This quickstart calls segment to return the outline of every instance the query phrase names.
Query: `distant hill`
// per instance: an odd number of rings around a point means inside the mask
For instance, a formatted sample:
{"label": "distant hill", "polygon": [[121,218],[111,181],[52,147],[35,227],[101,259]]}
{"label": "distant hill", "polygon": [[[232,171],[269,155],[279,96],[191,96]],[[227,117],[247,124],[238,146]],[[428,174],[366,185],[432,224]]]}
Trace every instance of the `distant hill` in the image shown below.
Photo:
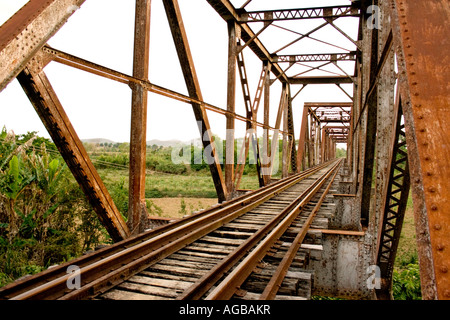
{"label": "distant hill", "polygon": [[91,143],[116,143],[113,141],[108,139],[100,138],[94,138],[90,139],[82,139],[82,142]]}
{"label": "distant hill", "polygon": [[[151,146],[154,145],[165,147],[171,147],[189,144],[191,144],[191,141],[169,140],[165,140],[154,139],[147,141],[147,145]],[[93,138],[91,139],[82,139],[82,142],[89,143],[97,144],[104,143],[111,143],[115,144],[117,142],[108,139],[102,138]],[[194,145],[200,145],[200,141],[194,141]]]}
{"label": "distant hill", "polygon": [[157,145],[157,146],[170,147],[177,146],[181,144],[185,144],[182,141],[178,140],[165,140],[153,139],[146,142],[148,146]]}

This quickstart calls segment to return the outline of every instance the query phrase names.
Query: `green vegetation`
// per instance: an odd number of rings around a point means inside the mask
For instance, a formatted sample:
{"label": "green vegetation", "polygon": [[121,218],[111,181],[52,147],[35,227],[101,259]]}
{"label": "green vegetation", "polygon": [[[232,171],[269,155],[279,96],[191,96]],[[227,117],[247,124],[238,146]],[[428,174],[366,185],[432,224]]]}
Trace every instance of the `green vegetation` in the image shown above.
{"label": "green vegetation", "polygon": [[106,240],[104,230],[83,195],[78,185],[57,152],[55,147],[49,140],[35,137],[34,133],[19,136],[9,134],[4,127],[0,134],[0,287],[22,276],[40,271],[52,265],[66,261],[78,256]]}

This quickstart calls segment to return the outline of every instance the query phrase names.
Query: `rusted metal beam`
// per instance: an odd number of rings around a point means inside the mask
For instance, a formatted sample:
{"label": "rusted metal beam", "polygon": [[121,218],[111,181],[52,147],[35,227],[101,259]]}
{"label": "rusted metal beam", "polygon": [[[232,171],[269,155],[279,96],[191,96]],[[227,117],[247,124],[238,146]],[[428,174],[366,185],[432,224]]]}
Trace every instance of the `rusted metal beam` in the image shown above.
{"label": "rusted metal beam", "polygon": [[297,172],[299,172],[303,169],[304,171],[305,169],[304,167],[302,168],[303,159],[304,155],[305,145],[306,136],[308,124],[308,107],[304,107],[303,109],[300,132],[299,139],[297,154]]}
{"label": "rusted metal beam", "polygon": [[310,84],[334,84],[353,83],[353,82],[352,78],[345,76],[338,76],[334,77],[305,77],[293,78],[289,78],[288,81],[291,84],[301,84],[305,85]]}
{"label": "rusted metal beam", "polygon": [[410,182],[408,158],[405,135],[405,127],[402,121],[402,111],[401,100],[396,104],[396,119],[395,117],[392,139],[390,146],[389,162],[387,176],[387,182],[383,191],[382,198],[383,202],[381,211],[380,228],[378,235],[377,254],[377,258],[376,265],[380,267],[381,287],[377,292],[378,299],[392,299],[392,279],[394,264],[406,209],[410,186]]}
{"label": "rusted metal beam", "polygon": [[119,241],[127,238],[130,233],[128,227],[114,203],[91,161],[81,141],[75,131],[49,81],[41,67],[30,63],[17,77],[18,80],[37,112],[47,130],[58,149],[102,223],[114,241]]}
{"label": "rusted metal beam", "polygon": [[328,7],[302,8],[296,9],[269,10],[257,11],[243,11],[240,15],[240,22],[255,22],[280,21],[306,19],[329,18],[352,17],[359,17],[359,9],[355,6],[330,6]]}
{"label": "rusted metal beam", "polygon": [[[131,121],[130,144],[129,186],[129,203],[128,224],[131,234],[136,234],[144,231],[148,222],[148,216],[146,208],[145,194],[146,154],[147,109],[148,92],[142,85],[134,83],[129,83],[132,91]],[[151,0],[136,0],[135,19],[134,53],[133,64],[133,77],[148,80],[150,39],[150,22]]]}
{"label": "rusted metal beam", "polygon": [[30,0],[13,16],[0,27],[0,91],[2,91],[19,73],[44,44],[59,30],[68,19],[84,2],[84,0]]}
{"label": "rusted metal beam", "polygon": [[[183,23],[179,6],[177,0],[165,0],[163,1],[175,45],[186,84],[190,97],[200,100],[203,100],[200,87],[196,73],[195,68]],[[214,143],[212,139],[212,135],[207,114],[203,105],[196,103],[192,103],[194,114],[198,124],[201,137],[205,150],[209,150],[212,152],[207,152],[208,160],[211,173],[214,183],[217,195],[220,202],[225,201],[227,197],[227,190]]]}
{"label": "rusted metal beam", "polygon": [[[216,106],[199,99],[194,98],[166,88],[152,83],[147,80],[136,78],[121,72],[96,64],[86,60],[50,47],[47,45],[42,48],[43,52],[50,54],[53,61],[85,71],[111,80],[130,85],[134,83],[142,85],[147,91],[174,99],[181,102],[190,104],[195,103],[203,106],[207,110],[223,115],[230,114],[237,120],[245,122],[249,122],[247,118],[236,113],[229,112],[225,109]],[[270,125],[255,121],[256,126],[270,130],[276,129]]]}
{"label": "rusted metal beam", "polygon": [[407,1],[390,0],[390,6],[393,25],[394,43],[398,59],[399,85],[405,121],[408,156],[410,163],[411,186],[414,209],[422,288],[422,299],[450,299],[450,214],[449,192],[450,188],[450,168],[447,163],[450,158],[450,127],[450,106],[448,94],[449,72],[449,25],[450,9],[446,0],[426,1]]}
{"label": "rusted metal beam", "polygon": [[[271,64],[267,62],[263,62],[263,66],[267,68],[267,75],[265,79],[264,86],[264,104],[263,121],[264,125],[269,125],[270,107],[270,87],[271,85],[270,80],[271,68]],[[266,186],[269,182],[270,176],[266,174],[270,159],[269,136],[269,130],[265,128],[263,130],[263,135],[262,158],[262,176]]]}
{"label": "rusted metal beam", "polygon": [[[228,68],[227,91],[227,111],[235,113],[236,93],[236,71],[237,49],[237,27],[235,21],[228,21]],[[225,183],[228,191],[227,196],[227,200],[231,199],[234,189],[234,162],[235,150],[234,146],[235,138],[235,118],[228,114],[226,116],[226,144],[225,167]]]}
{"label": "rusted metal beam", "polygon": [[334,53],[312,54],[286,55],[277,55],[273,56],[273,60],[278,63],[287,63],[308,62],[318,62],[333,61],[331,62],[338,61],[356,61],[356,52],[347,52],[345,53]]}

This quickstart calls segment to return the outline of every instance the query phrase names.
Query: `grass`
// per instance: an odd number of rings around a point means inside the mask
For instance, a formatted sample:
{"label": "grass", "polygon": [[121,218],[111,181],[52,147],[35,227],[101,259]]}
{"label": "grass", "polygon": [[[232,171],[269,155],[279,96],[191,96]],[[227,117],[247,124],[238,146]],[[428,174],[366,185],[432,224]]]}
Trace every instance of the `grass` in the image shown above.
{"label": "grass", "polygon": [[[189,174],[181,175],[169,174],[158,172],[154,172],[146,176],[146,198],[182,197],[189,198],[216,198],[216,191],[210,174],[206,172],[196,172]],[[99,174],[109,191],[110,186],[120,183],[124,180],[124,187],[128,188],[128,170],[116,169],[98,169]],[[242,177],[240,189],[256,189],[259,187],[258,180],[256,175],[245,175]]]}
{"label": "grass", "polygon": [[395,268],[402,269],[406,266],[411,263],[418,263],[418,257],[416,241],[416,236],[414,220],[413,205],[411,195],[408,200],[407,207],[403,224],[402,231],[400,236],[399,245],[395,262]]}

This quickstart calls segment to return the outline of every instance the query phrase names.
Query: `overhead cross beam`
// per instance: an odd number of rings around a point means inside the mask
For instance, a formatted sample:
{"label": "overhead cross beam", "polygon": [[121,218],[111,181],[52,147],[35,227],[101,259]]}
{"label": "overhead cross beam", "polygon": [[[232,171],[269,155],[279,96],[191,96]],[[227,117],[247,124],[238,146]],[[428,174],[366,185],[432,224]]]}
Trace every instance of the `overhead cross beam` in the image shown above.
{"label": "overhead cross beam", "polygon": [[304,19],[327,18],[352,17],[359,17],[359,11],[357,6],[349,5],[351,6],[331,6],[327,7],[305,8],[294,9],[272,10],[242,12],[239,16],[239,22],[256,22],[279,21],[293,20]]}
{"label": "overhead cross beam", "polygon": [[339,61],[356,61],[356,53],[354,50],[353,52],[343,53],[332,53],[310,54],[288,55],[275,55],[273,58],[274,62],[281,63],[287,63],[310,62],[319,62],[332,61],[330,62]]}

